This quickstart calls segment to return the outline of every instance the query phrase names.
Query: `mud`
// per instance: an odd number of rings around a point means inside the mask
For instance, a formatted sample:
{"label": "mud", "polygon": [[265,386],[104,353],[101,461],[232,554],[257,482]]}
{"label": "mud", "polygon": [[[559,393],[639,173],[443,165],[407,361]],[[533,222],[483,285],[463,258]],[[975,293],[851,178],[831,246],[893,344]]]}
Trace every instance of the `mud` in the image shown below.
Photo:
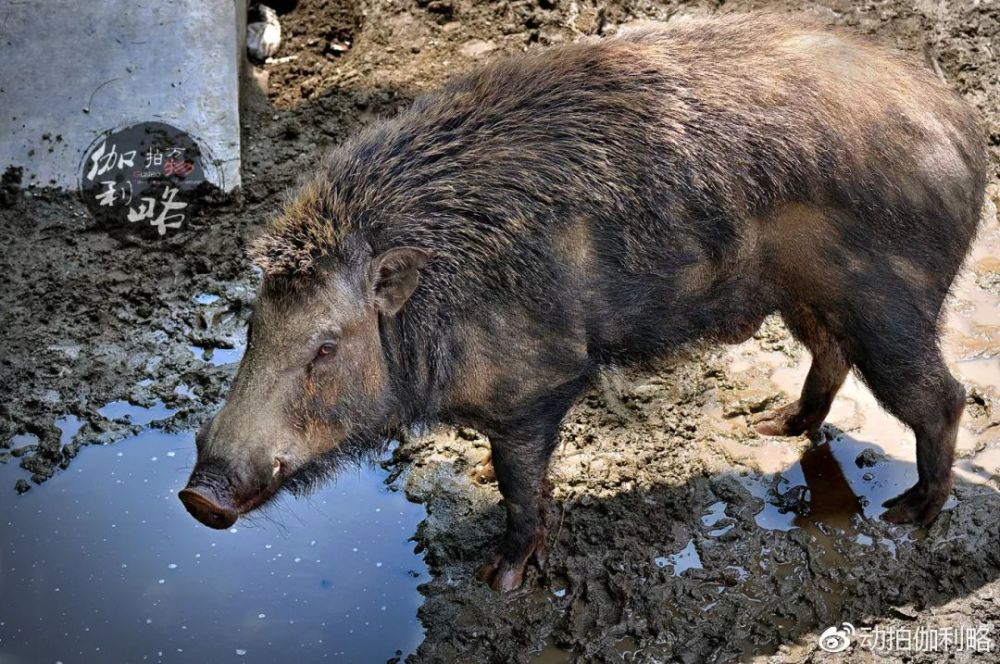
{"label": "mud", "polygon": [[[503,510],[495,486],[471,479],[487,444],[476,432],[440,430],[402,442],[391,469],[428,515],[414,535],[432,575],[419,614],[426,633],[416,661],[779,661],[871,661],[872,651],[856,644],[838,656],[818,651],[817,635],[844,620],[859,628],[973,627],[1000,620],[1000,235],[996,218],[1000,184],[994,177],[984,211],[984,229],[949,305],[944,345],[949,363],[969,389],[954,494],[943,516],[927,531],[880,523],[880,502],[909,485],[915,476],[912,439],[853,378],[838,398],[819,446],[802,439],[763,439],[747,425],[754,413],[795,397],[808,366],[808,356],[773,319],[741,347],[689,349],[649,372],[619,372],[569,413],[553,470],[556,502],[549,569],[512,596],[496,596],[473,579],[476,566],[490,554],[503,526]],[[275,213],[285,189],[316,163],[317,155],[355,130],[478,60],[613,30],[632,18],[668,19],[678,13],[718,11],[722,3],[420,0],[303,2],[284,19],[285,43],[266,69],[271,97],[244,115],[244,190],[232,199],[218,201],[199,221],[159,243],[98,232],[74,196],[37,190],[15,195],[5,173],[0,224],[2,234],[0,315],[0,461],[23,466],[35,483],[0,486],[0,506],[71,464],[82,445],[123,440],[147,427],[186,432],[218,405],[235,367],[256,279],[242,258],[244,239]],[[726,1],[724,10],[800,9],[914,52],[983,111],[994,163],[1000,171],[1000,6],[986,1],[769,3]],[[878,661],[938,661],[941,653],[877,652]],[[122,401],[147,408],[145,421],[133,421]]]}

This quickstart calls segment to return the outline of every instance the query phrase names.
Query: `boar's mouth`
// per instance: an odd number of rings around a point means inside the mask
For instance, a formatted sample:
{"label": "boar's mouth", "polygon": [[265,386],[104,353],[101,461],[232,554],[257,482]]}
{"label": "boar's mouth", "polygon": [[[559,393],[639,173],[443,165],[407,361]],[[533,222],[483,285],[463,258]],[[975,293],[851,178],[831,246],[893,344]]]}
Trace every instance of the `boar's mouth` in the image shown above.
{"label": "boar's mouth", "polygon": [[389,448],[393,437],[383,432],[379,434],[358,435],[350,437],[339,446],[321,456],[306,462],[295,470],[283,477],[280,488],[296,496],[302,496],[313,492],[344,469],[378,464]]}

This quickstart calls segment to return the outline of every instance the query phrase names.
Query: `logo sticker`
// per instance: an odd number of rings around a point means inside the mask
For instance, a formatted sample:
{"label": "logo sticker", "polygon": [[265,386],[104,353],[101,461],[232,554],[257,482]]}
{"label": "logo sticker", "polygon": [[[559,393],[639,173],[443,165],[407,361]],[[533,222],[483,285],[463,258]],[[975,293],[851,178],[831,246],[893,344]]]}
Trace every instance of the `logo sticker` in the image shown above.
{"label": "logo sticker", "polygon": [[839,628],[836,626],[831,626],[820,635],[818,640],[819,646],[823,651],[831,653],[837,653],[845,651],[851,645],[851,636],[856,632],[854,627],[851,623],[843,622]]}
{"label": "logo sticker", "polygon": [[157,122],[145,122],[102,134],[87,150],[81,165],[79,188],[82,199],[95,219],[109,229],[161,238],[183,227],[195,215],[198,201],[203,195],[217,188],[211,182],[220,176],[209,153],[188,134],[168,124]]}

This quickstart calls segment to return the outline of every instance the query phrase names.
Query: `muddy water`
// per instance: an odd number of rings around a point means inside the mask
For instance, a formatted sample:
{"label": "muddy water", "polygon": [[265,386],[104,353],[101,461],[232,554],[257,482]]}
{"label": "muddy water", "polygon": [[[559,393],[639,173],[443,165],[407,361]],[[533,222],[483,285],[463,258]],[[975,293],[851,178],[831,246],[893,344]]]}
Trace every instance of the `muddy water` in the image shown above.
{"label": "muddy water", "polygon": [[[263,516],[220,533],[196,524],[175,497],[193,460],[192,435],[148,430],[114,445],[86,447],[72,467],[43,486],[18,497],[12,491],[3,497],[0,544],[0,662],[111,661],[382,661],[414,651],[424,634],[416,615],[421,599],[416,587],[429,577],[410,539],[424,511],[385,485],[386,471],[369,468],[346,474],[308,500],[285,499]],[[105,406],[106,416],[146,423],[170,414],[165,408],[138,409],[123,402]],[[13,463],[0,466],[0,485],[9,486],[27,474]],[[63,434],[71,436],[78,423],[66,419]]]}

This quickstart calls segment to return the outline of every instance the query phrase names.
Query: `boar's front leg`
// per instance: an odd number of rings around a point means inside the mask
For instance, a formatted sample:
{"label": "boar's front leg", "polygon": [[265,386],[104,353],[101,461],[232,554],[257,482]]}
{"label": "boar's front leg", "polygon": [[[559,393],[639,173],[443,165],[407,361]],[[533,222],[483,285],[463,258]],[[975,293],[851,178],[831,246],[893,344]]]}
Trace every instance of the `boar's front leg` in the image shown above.
{"label": "boar's front leg", "polygon": [[478,577],[495,590],[503,592],[516,589],[521,585],[527,564],[533,560],[540,570],[544,569],[547,556],[546,540],[548,528],[551,487],[547,479],[549,461],[559,439],[559,426],[566,412],[583,386],[582,382],[571,390],[560,390],[562,398],[553,399],[541,406],[537,405],[501,427],[491,427],[490,435],[492,463],[500,491],[505,501],[507,513],[506,531],[498,553],[494,559],[479,570]]}
{"label": "boar's front leg", "polygon": [[495,590],[503,592],[516,589],[521,585],[528,562],[533,559],[539,569],[543,569],[546,561],[546,544],[550,490],[547,475],[549,460],[558,439],[558,431],[550,433],[536,433],[523,437],[513,432],[507,435],[491,435],[492,462],[501,494],[504,498],[507,512],[506,531],[498,553],[494,559],[479,570],[478,577]]}

